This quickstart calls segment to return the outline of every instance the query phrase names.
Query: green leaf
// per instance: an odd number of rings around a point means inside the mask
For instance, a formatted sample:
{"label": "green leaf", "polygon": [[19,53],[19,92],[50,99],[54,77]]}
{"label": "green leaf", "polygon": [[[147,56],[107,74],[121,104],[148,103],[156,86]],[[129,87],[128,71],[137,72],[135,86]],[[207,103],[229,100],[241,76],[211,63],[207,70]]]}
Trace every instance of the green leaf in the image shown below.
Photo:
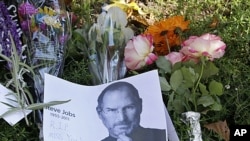
{"label": "green leaf", "polygon": [[212,96],[208,95],[204,95],[200,97],[199,97],[197,101],[198,106],[199,105],[203,105],[205,107],[209,106],[215,103],[215,102]]}
{"label": "green leaf", "polygon": [[174,98],[175,93],[173,92],[169,95],[169,99],[167,105],[169,111],[175,110],[174,109],[174,108],[172,104],[173,104]]}
{"label": "green leaf", "polygon": [[187,88],[183,94],[183,98],[189,101],[193,101],[191,100],[192,98],[191,91],[188,89]]}
{"label": "green leaf", "polygon": [[71,100],[66,100],[68,101],[51,101],[47,103],[35,103],[27,106],[26,108],[29,110],[36,110],[41,109],[45,107],[50,106],[57,105],[69,102]]}
{"label": "green leaf", "polygon": [[190,67],[195,68],[193,67],[197,66],[197,63],[192,60],[187,61],[183,62],[182,61],[182,65],[186,67]]}
{"label": "green leaf", "polygon": [[170,84],[173,90],[176,91],[181,84],[182,84],[183,80],[183,76],[181,70],[177,70],[171,75],[170,80]]}
{"label": "green leaf", "polygon": [[179,94],[180,95],[185,95],[190,94],[190,91],[188,87],[187,89],[187,86],[183,83],[182,82],[180,86],[179,84],[178,90],[177,88],[175,92]]}
{"label": "green leaf", "polygon": [[202,94],[202,95],[206,95],[210,93],[208,92],[205,85],[201,83],[199,83],[199,88]]}
{"label": "green leaf", "polygon": [[159,56],[157,60],[156,59],[156,64],[158,68],[162,70],[166,73],[171,73],[171,69],[172,65],[171,64],[169,60],[168,62],[167,58],[166,60],[164,56]]}
{"label": "green leaf", "polygon": [[5,61],[10,62],[11,62],[11,59],[10,59],[6,56],[0,53],[0,57],[4,59]]}
{"label": "green leaf", "polygon": [[175,63],[172,67],[172,72],[176,71],[177,70],[182,68],[180,67],[182,67],[184,63],[182,62],[179,62]]}
{"label": "green leaf", "polygon": [[167,81],[165,77],[158,77],[160,78],[160,82],[161,90],[164,91],[170,91],[171,89],[171,87]]}
{"label": "green leaf", "polygon": [[29,99],[31,101],[28,103],[34,103],[34,100],[32,95],[29,90],[25,89],[24,88],[25,93]]}
{"label": "green leaf", "polygon": [[218,111],[220,111],[222,109],[222,105],[219,103],[215,102],[212,106],[211,104],[211,110]]}
{"label": "green leaf", "polygon": [[183,105],[183,101],[179,99],[175,99],[173,102],[174,111],[178,113],[181,113],[185,111],[185,107]]}
{"label": "green leaf", "polygon": [[35,71],[34,73],[33,68],[24,63],[20,62],[19,63],[19,64],[22,68],[22,66],[27,69],[27,72],[30,72],[34,77],[35,75]]}
{"label": "green leaf", "polygon": [[193,69],[189,67],[190,68],[184,67],[181,68],[181,69],[183,76],[183,77],[185,81],[185,85],[189,88],[194,86],[194,82],[195,83],[197,78],[195,74],[194,69]]}
{"label": "green leaf", "polygon": [[202,76],[203,78],[207,78],[214,75],[218,73],[219,69],[215,66],[213,62],[209,61],[208,61],[205,66],[204,71]]}
{"label": "green leaf", "polygon": [[223,94],[223,85],[221,83],[214,80],[212,80],[209,84],[209,90],[211,94],[214,94],[219,96]]}

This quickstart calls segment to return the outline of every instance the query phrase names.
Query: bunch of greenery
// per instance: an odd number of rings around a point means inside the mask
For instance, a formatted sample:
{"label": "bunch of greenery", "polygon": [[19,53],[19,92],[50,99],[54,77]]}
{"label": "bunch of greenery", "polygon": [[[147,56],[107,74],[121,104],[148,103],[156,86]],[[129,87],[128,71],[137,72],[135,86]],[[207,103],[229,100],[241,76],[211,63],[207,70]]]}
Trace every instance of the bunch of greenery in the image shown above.
{"label": "bunch of greenery", "polygon": [[[221,112],[213,112],[211,111],[202,117],[201,122],[203,127],[207,124],[221,120],[226,120],[228,125],[241,124],[249,125],[249,119],[250,113],[248,109],[250,105],[246,102],[249,100],[249,93],[250,89],[247,87],[249,84],[249,75],[247,71],[249,68],[249,56],[247,55],[249,52],[249,38],[250,32],[249,27],[250,15],[250,11],[247,7],[250,5],[243,0],[231,1],[201,1],[192,0],[188,1],[178,1],[177,8],[172,14],[184,13],[187,18],[191,20],[190,29],[184,34],[185,38],[193,34],[199,35],[205,32],[208,32],[219,35],[227,45],[227,48],[224,57],[213,63],[220,68],[220,74],[212,78],[223,83],[224,91],[223,96],[220,97],[222,106]],[[172,113],[173,118],[181,140],[187,139],[186,134],[186,130],[182,123],[178,119],[179,114]],[[203,131],[204,140],[222,140],[224,139],[213,132],[203,128]],[[197,2],[197,5],[193,4]]]}
{"label": "bunch of greenery", "polygon": [[219,82],[213,80],[208,79],[214,75],[218,74],[218,68],[211,62],[205,59],[205,57],[201,57],[201,62],[197,63],[192,61],[182,62],[177,63],[172,66],[170,62],[163,57],[160,57],[157,61],[157,67],[159,68],[162,92],[168,97],[168,101],[166,104],[169,111],[172,111],[178,114],[189,111],[200,112],[204,114],[211,110],[214,111],[219,111],[223,108],[220,101],[220,97],[223,93],[223,85]]}
{"label": "bunch of greenery", "polygon": [[[9,65],[10,63],[10,74],[11,76],[9,80],[5,80],[7,81],[6,87],[13,89],[13,94],[12,92],[6,95],[8,100],[12,101],[13,102],[17,104],[13,105],[3,102],[2,103],[10,107],[10,110],[7,111],[1,115],[0,114],[0,118],[14,112],[21,111],[24,115],[26,123],[28,126],[30,124],[28,119],[25,113],[29,110],[35,111],[36,110],[41,109],[47,106],[50,106],[64,103],[69,101],[53,101],[46,103],[38,103],[34,102],[34,99],[28,88],[27,82],[25,82],[24,77],[24,75],[28,73],[32,75],[34,75],[33,68],[29,67],[28,65],[21,61],[20,57],[17,52],[14,40],[13,39],[11,34],[9,34],[11,41],[11,55],[12,56],[8,57],[0,53],[0,57],[4,59]],[[10,98],[7,97],[11,95],[15,98],[14,99]]]}

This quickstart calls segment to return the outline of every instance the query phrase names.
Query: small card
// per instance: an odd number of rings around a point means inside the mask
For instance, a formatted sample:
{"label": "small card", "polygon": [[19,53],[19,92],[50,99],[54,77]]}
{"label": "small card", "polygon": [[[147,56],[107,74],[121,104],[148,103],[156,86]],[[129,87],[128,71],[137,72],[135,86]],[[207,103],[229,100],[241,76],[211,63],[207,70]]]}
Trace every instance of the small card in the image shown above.
{"label": "small card", "polygon": [[[10,107],[2,103],[7,103],[14,106],[18,106],[18,103],[16,103],[8,99],[16,100],[14,96],[10,95],[6,95],[8,94],[12,92],[12,91],[8,89],[2,85],[0,83],[0,115],[1,115],[8,111]],[[32,111],[30,110],[26,110],[25,112],[21,111],[22,110],[14,112],[8,114],[4,116],[3,115],[3,119],[7,122],[12,126],[13,126],[18,122],[24,118],[24,112],[27,115]]]}

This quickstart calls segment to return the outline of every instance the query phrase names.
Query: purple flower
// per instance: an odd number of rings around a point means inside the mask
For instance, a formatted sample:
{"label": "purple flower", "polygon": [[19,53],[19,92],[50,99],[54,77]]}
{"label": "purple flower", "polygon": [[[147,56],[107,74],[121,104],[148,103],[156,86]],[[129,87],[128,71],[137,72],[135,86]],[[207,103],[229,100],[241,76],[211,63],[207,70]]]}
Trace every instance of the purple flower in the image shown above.
{"label": "purple flower", "polygon": [[47,29],[47,25],[44,23],[43,23],[39,24],[40,31],[41,30],[43,31]]}
{"label": "purple flower", "polygon": [[29,30],[29,26],[31,25],[31,21],[30,20],[26,20],[21,22],[21,26],[22,30],[27,31]]}
{"label": "purple flower", "polygon": [[65,44],[68,38],[68,35],[63,35],[59,37],[59,41],[61,44]]}
{"label": "purple flower", "polygon": [[12,52],[11,46],[11,42],[9,34],[10,33],[14,41],[15,45],[16,46],[18,55],[21,55],[22,49],[22,43],[20,39],[20,37],[17,31],[17,27],[16,23],[12,20],[10,15],[9,14],[8,10],[5,4],[1,1],[0,2],[0,37],[0,43],[2,47],[2,52],[0,52],[8,57],[12,56],[11,55],[11,50]]}
{"label": "purple flower", "polygon": [[18,9],[19,14],[24,17],[28,15],[32,15],[36,13],[37,13],[37,9],[31,4],[27,1],[27,2],[21,4]]}

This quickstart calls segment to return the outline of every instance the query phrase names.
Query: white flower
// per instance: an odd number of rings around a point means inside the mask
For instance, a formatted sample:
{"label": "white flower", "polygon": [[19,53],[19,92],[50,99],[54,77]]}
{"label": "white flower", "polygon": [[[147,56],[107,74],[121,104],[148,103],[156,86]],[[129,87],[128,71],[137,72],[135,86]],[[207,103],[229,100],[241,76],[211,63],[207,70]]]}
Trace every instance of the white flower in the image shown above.
{"label": "white flower", "polygon": [[[126,42],[131,39],[134,35],[134,33],[132,29],[125,27],[127,24],[127,16],[125,12],[121,9],[117,7],[110,7],[107,12],[102,12],[97,18],[97,23],[93,24],[93,25],[90,29],[89,34],[89,38],[92,39],[93,37],[98,41],[99,42],[103,43],[102,39],[102,35],[106,32],[110,33],[109,34],[109,46],[113,46],[114,44],[114,39],[113,34],[115,31],[115,29],[120,29],[123,34],[124,34],[125,42]],[[93,35],[93,33],[96,33],[96,35],[94,36]]]}

